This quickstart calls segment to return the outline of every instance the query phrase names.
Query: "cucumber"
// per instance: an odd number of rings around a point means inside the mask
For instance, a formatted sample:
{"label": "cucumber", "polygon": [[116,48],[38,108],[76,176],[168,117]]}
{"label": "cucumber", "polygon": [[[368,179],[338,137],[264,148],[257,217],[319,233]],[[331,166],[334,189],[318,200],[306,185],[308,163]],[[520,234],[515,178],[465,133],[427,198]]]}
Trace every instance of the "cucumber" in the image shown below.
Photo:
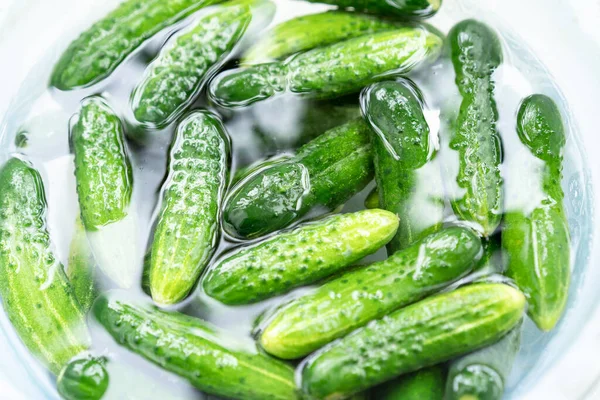
{"label": "cucumber", "polygon": [[359,91],[366,85],[398,75],[404,74],[437,58],[441,51],[443,39],[424,27],[405,27],[358,37],[302,53],[283,62],[261,64],[247,68],[236,69],[222,73],[213,80],[209,88],[209,93],[213,101],[224,107],[240,107],[264,100],[285,92],[289,92],[313,98],[334,98],[342,95]]}
{"label": "cucumber", "polygon": [[94,303],[93,311],[96,318],[119,344],[159,366],[186,379],[193,385],[204,392],[229,398],[253,400],[279,399],[283,400],[298,399],[297,390],[294,381],[294,370],[288,365],[256,351],[253,343],[235,341],[201,320],[176,313],[163,312],[155,307],[127,303],[115,298],[101,297]]}
{"label": "cucumber", "polygon": [[109,385],[109,377],[105,367],[106,359],[99,357],[88,356],[71,360],[62,370],[57,379],[57,390],[64,400],[99,400],[103,397],[107,390]]}
{"label": "cucumber", "polygon": [[299,149],[295,157],[285,162],[260,170],[237,184],[231,191],[226,200],[224,210],[224,228],[230,235],[242,238],[252,238],[261,236],[283,228],[298,220],[316,206],[323,206],[328,209],[334,209],[344,203],[368,184],[373,179],[373,172],[369,129],[362,120],[355,120],[329,131]]}
{"label": "cucumber", "polygon": [[73,288],[75,295],[79,302],[84,312],[88,311],[97,295],[98,291],[95,285],[96,263],[86,235],[85,229],[81,221],[80,217],[77,217],[73,237],[70,244],[69,259],[66,274]]}
{"label": "cucumber", "polygon": [[462,101],[454,134],[450,142],[450,147],[459,153],[459,172],[457,178],[458,187],[465,191],[452,200],[452,207],[459,218],[477,225],[485,236],[491,235],[500,224],[503,204],[503,182],[500,171],[500,165],[502,161],[502,144],[497,128],[498,113],[494,96],[494,83],[492,76],[503,60],[502,47],[496,33],[483,23],[473,20],[466,20],[456,25],[449,34],[449,39],[454,67],[456,74],[456,83],[462,96]]}
{"label": "cucumber", "polygon": [[87,330],[84,315],[61,265],[52,250],[52,246],[45,220],[47,207],[43,183],[39,173],[24,161],[12,157],[0,171],[0,292],[3,302],[4,309],[16,332],[29,351],[45,365],[52,373],[57,374],[69,360],[88,347],[90,340]]}
{"label": "cucumber", "polygon": [[455,291],[434,296],[397,311],[364,327],[318,351],[307,359],[301,370],[302,388],[308,395],[321,399],[341,399],[400,375],[439,363],[496,342],[516,325],[522,318],[525,306],[525,297],[517,290],[504,284],[474,284]]}
{"label": "cucumber", "polygon": [[256,64],[279,60],[296,53],[336,43],[343,40],[374,33],[398,28],[400,23],[362,14],[336,10],[301,16],[286,21],[276,26],[264,35],[246,51],[242,58],[242,64]]}
{"label": "cucumber", "polygon": [[237,170],[232,179],[232,185],[236,185],[236,184],[250,176],[259,172],[260,171],[285,162],[291,159],[292,156],[285,154],[264,160],[260,160],[250,165],[241,168]]}
{"label": "cucumber", "polygon": [[186,17],[201,8],[220,2],[220,0],[126,0],[104,18],[93,25],[72,42],[61,56],[54,68],[51,77],[50,84],[58,89],[67,90],[90,86],[109,76],[126,58],[145,41],[163,29]]}
{"label": "cucumber", "polygon": [[397,309],[422,299],[465,276],[478,262],[483,251],[479,237],[467,228],[453,227],[431,235],[410,247],[396,253],[386,260],[350,271],[282,307],[269,321],[260,337],[261,346],[269,353],[283,359],[295,359],[306,355],[364,325],[373,319],[380,318]]}
{"label": "cucumber", "polygon": [[375,187],[367,196],[365,199],[364,205],[366,209],[372,209],[379,208],[380,201],[379,198],[378,189]]}
{"label": "cucumber", "polygon": [[529,304],[528,313],[539,328],[545,331],[551,330],[560,319],[565,309],[568,297],[570,281],[570,237],[568,223],[563,204],[564,193],[561,186],[562,174],[562,150],[566,142],[563,122],[560,112],[553,100],[543,95],[533,95],[524,100],[518,112],[517,131],[521,140],[533,155],[541,161],[540,181],[520,190],[529,190],[531,199],[541,198],[530,210],[508,210],[505,216],[505,227],[502,237],[502,245],[508,260],[507,274],[527,296]]}
{"label": "cucumber", "polygon": [[375,389],[372,398],[374,400],[444,400],[445,373],[444,368],[438,365],[431,367],[422,369],[414,373],[405,375],[380,386]]}
{"label": "cucumber", "polygon": [[[274,12],[274,5],[268,0],[238,0],[227,3],[199,19],[192,28],[179,35],[163,48],[157,59],[153,61],[147,69],[142,80],[132,94],[132,105],[135,118],[146,126],[163,127],[174,121],[196,98],[210,73],[224,63],[232,51],[247,31],[254,16],[264,10],[271,16]],[[263,17],[262,24],[268,24],[269,20]]]}
{"label": "cucumber", "polygon": [[338,271],[358,260],[376,251],[393,237],[398,227],[398,219],[394,214],[381,210],[366,210],[351,214],[336,215],[319,221],[302,225],[293,230],[285,232],[252,246],[246,247],[227,255],[216,263],[206,274],[202,283],[204,291],[210,296],[226,304],[233,305],[251,303],[286,292],[295,287],[313,283]]}
{"label": "cucumber", "polygon": [[217,245],[220,231],[220,206],[227,185],[230,160],[230,149],[229,138],[222,123],[218,117],[207,112],[198,111],[192,113],[182,121],[177,130],[170,154],[169,173],[161,191],[163,198],[153,239],[150,262],[149,280],[150,290],[153,298],[158,304],[168,305],[176,303],[185,298],[197,281],[199,276],[208,263]]}
{"label": "cucumber", "polygon": [[503,397],[505,385],[512,369],[515,358],[520,348],[521,328],[520,324],[498,342],[490,346],[453,361],[450,366],[448,378],[445,391],[447,400],[501,400]]}
{"label": "cucumber", "polygon": [[440,197],[441,171],[430,163],[434,154],[434,147],[430,142],[430,130],[423,113],[423,106],[410,82],[399,82],[389,81],[373,84],[362,92],[361,99],[363,112],[374,134],[373,142],[375,173],[381,208],[395,213],[402,217],[397,234],[387,246],[390,254],[404,248],[438,230],[442,227],[444,208],[444,200]]}
{"label": "cucumber", "polygon": [[422,18],[430,17],[438,11],[442,4],[442,0],[351,0],[307,0],[311,2],[330,4],[342,8],[346,8],[358,11],[380,14],[384,16],[392,15],[401,17]]}

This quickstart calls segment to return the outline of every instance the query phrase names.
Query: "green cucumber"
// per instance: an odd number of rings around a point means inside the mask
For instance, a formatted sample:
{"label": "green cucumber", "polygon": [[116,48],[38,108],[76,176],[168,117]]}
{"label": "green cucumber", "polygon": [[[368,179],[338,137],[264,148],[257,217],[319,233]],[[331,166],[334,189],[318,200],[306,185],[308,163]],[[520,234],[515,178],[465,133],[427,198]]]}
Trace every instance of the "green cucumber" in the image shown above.
{"label": "green cucumber", "polygon": [[375,173],[381,208],[395,213],[402,217],[397,235],[388,245],[389,254],[407,247],[431,233],[441,229],[445,204],[439,190],[442,185],[441,174],[437,166],[430,163],[434,154],[433,145],[430,144],[430,130],[423,113],[423,106],[410,82],[398,82],[390,81],[373,84],[361,94],[361,102],[365,116],[375,135],[373,140]]}
{"label": "green cucumber", "polygon": [[381,210],[365,210],[356,213],[337,215],[315,222],[302,225],[290,231],[279,234],[258,244],[240,249],[220,260],[210,269],[203,279],[202,283],[204,291],[210,296],[226,304],[234,305],[251,303],[286,292],[296,287],[316,282],[335,273],[366,256],[375,252],[392,238],[398,228],[398,219],[394,214]]}
{"label": "green cucumber", "polygon": [[16,332],[30,352],[44,364],[52,373],[57,374],[69,360],[88,347],[90,340],[87,330],[84,314],[60,262],[53,253],[51,241],[46,225],[46,213],[47,207],[43,183],[39,173],[25,162],[12,157],[0,170],[0,290],[4,309]]}
{"label": "green cucumber", "polygon": [[220,206],[227,185],[230,159],[229,138],[222,123],[218,117],[207,112],[199,111],[191,114],[182,121],[177,130],[171,150],[168,176],[162,190],[163,199],[153,240],[149,274],[149,284],[152,297],[157,303],[165,305],[174,304],[185,298],[195,284],[200,274],[206,266],[216,247],[220,230]]}
{"label": "green cucumber", "polygon": [[379,208],[380,204],[379,196],[377,187],[375,187],[367,196],[365,199],[364,205],[366,209],[372,209]]}
{"label": "green cucumber", "polygon": [[450,366],[446,388],[446,400],[501,400],[503,397],[505,385],[512,369],[515,358],[520,348],[521,328],[520,324],[498,342],[490,346],[453,361]]}
{"label": "green cucumber", "polygon": [[177,313],[164,312],[154,307],[127,303],[118,299],[101,297],[94,303],[93,311],[96,318],[119,344],[159,366],[186,379],[193,385],[204,392],[229,398],[252,400],[279,399],[283,400],[298,399],[294,379],[294,370],[286,364],[256,351],[254,344],[234,340],[203,321]]}
{"label": "green cucumber", "polygon": [[261,64],[247,68],[242,68],[222,73],[213,80],[209,88],[209,94],[216,103],[224,107],[234,107],[245,106],[286,92],[290,92],[313,98],[334,98],[342,95],[359,91],[365,86],[375,82],[406,73],[437,58],[441,52],[443,39],[422,26],[401,28],[358,37],[302,53],[283,62]]}
{"label": "green cucumber", "polygon": [[316,206],[322,206],[331,210],[341,205],[362,189],[372,180],[373,174],[369,127],[361,120],[355,120],[327,132],[299,149],[295,157],[287,161],[260,170],[235,186],[227,197],[224,209],[224,228],[230,235],[243,238],[258,237],[286,227],[299,219]]}
{"label": "green cucumber", "polygon": [[455,291],[434,296],[397,311],[364,327],[318,351],[308,358],[302,368],[302,388],[310,396],[324,400],[341,399],[403,374],[436,364],[494,343],[514,327],[522,318],[525,307],[525,297],[518,290],[503,284],[474,284]]}
{"label": "green cucumber", "polygon": [[[274,5],[268,0],[238,0],[224,4],[198,20],[193,27],[177,37],[164,47],[156,60],[152,62],[146,71],[144,77],[132,94],[132,105],[135,118],[143,124],[162,128],[174,121],[194,100],[204,84],[211,71],[223,63],[244,35],[255,15],[266,9],[271,16],[274,12]],[[264,18],[263,24],[270,22]]]}
{"label": "green cucumber", "polygon": [[380,14],[386,16],[392,15],[401,17],[422,18],[430,17],[438,11],[442,4],[442,0],[351,0],[307,0],[311,2],[329,4],[342,8],[346,8],[358,11]]}
{"label": "green cucumber", "polygon": [[412,246],[394,254],[386,260],[352,270],[326,283],[322,286],[282,307],[269,320],[260,337],[261,346],[269,353],[283,359],[295,359],[306,355],[366,324],[373,319],[380,318],[399,308],[420,300],[454,282],[469,273],[479,260],[483,251],[479,237],[467,228],[453,227],[433,234]]}
{"label": "green cucumber", "polygon": [[260,160],[250,165],[241,168],[237,170],[232,179],[232,186],[247,178],[252,175],[257,173],[260,171],[285,162],[292,158],[292,156],[285,154],[283,154],[278,156],[264,160]]}
{"label": "green cucumber", "polygon": [[494,82],[492,75],[502,62],[503,58],[501,43],[495,32],[483,23],[473,20],[466,20],[456,25],[449,34],[449,39],[456,76],[456,83],[462,96],[462,101],[454,134],[450,143],[451,148],[459,153],[459,173],[457,177],[458,187],[465,191],[452,200],[452,207],[459,218],[477,225],[485,236],[491,235],[499,225],[502,217],[503,197],[503,182],[500,171],[500,165],[502,161],[502,150],[501,139],[497,129],[498,113],[494,97]]}
{"label": "green cucumber", "polygon": [[66,274],[73,288],[75,294],[84,312],[89,310],[98,293],[95,283],[96,267],[96,263],[90,246],[87,237],[85,229],[78,215],[76,222],[73,237],[70,244],[69,257]]}
{"label": "green cucumber", "polygon": [[106,359],[89,356],[82,358],[78,358],[70,361],[62,370],[57,379],[57,389],[62,398],[66,400],[100,400],[104,395],[108,389],[109,381],[108,373],[105,367]]}
{"label": "green cucumber", "polygon": [[560,112],[553,100],[543,95],[533,95],[524,100],[518,112],[517,131],[522,142],[541,163],[539,181],[520,190],[529,190],[529,198],[539,199],[531,210],[507,210],[505,217],[505,226],[502,236],[502,244],[508,260],[507,274],[527,296],[529,304],[528,313],[539,328],[545,331],[551,330],[561,318],[567,303],[570,281],[570,237],[568,223],[563,204],[564,193],[561,186],[562,174],[562,151],[566,141],[564,127]]}
{"label": "green cucumber", "polygon": [[374,400],[444,400],[445,374],[444,368],[438,365],[425,368],[411,374],[404,375],[396,379],[386,383],[375,389],[372,398]]}
{"label": "green cucumber", "polygon": [[52,73],[50,84],[55,87],[62,90],[71,90],[76,88],[90,86],[109,76],[119,65],[145,41],[157,33],[189,15],[201,8],[220,2],[220,0],[125,0],[114,10],[83,33],[69,45],[56,64]]}

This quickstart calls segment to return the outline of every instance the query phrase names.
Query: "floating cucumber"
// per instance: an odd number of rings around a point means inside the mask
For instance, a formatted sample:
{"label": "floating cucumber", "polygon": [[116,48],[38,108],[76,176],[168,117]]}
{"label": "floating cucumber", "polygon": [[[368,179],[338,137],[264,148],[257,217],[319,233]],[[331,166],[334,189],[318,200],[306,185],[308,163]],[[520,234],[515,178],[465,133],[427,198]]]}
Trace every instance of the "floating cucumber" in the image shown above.
{"label": "floating cucumber", "polygon": [[60,263],[53,254],[51,242],[46,226],[46,201],[42,179],[37,171],[23,161],[13,158],[8,161],[0,171],[0,294],[3,301],[4,309],[16,332],[30,352],[55,374],[72,358],[87,348],[90,340],[87,331],[84,315]]}
{"label": "floating cucumber", "polygon": [[308,358],[302,369],[302,388],[308,395],[325,400],[343,398],[403,374],[436,364],[496,342],[516,325],[522,318],[525,306],[525,297],[517,290],[504,284],[474,284],[455,291],[434,296],[397,311],[362,328],[318,351]]}
{"label": "floating cucumber", "polygon": [[293,230],[279,234],[258,244],[239,250],[219,261],[210,269],[204,278],[202,285],[208,295],[226,304],[246,304],[286,292],[295,287],[313,283],[336,272],[369,254],[373,253],[388,242],[395,233],[398,226],[398,219],[394,214],[381,210],[365,210],[351,214],[336,215],[316,222],[302,225]]}
{"label": "floating cucumber", "polygon": [[438,365],[423,369],[411,374],[404,375],[381,386],[375,389],[372,398],[374,400],[444,400],[445,373],[444,368]]}
{"label": "floating cucumber", "polygon": [[220,0],[125,0],[114,10],[101,20],[97,22],[69,45],[55,66],[51,78],[51,85],[62,90],[69,90],[81,87],[86,87],[96,83],[110,75],[120,63],[146,40],[163,29],[186,17],[200,8],[220,2]]}
{"label": "floating cucumber", "polygon": [[264,160],[260,160],[257,162],[237,170],[232,179],[232,186],[252,175],[257,173],[261,170],[267,169],[271,167],[285,162],[291,159],[292,156],[285,154],[278,156]]}
{"label": "floating cucumber", "polygon": [[93,310],[96,318],[117,342],[155,364],[186,379],[197,388],[207,393],[230,398],[255,400],[279,399],[283,400],[298,399],[294,380],[294,371],[290,366],[261,353],[257,352],[253,343],[233,342],[215,328],[200,320],[177,313],[164,312],[154,307],[126,303],[118,299],[101,297],[94,303]]}
{"label": "floating cucumber", "polygon": [[[192,29],[186,31],[164,47],[157,59],[149,65],[141,82],[136,88],[132,96],[132,103],[134,115],[139,122],[153,126],[162,127],[174,121],[194,100],[204,84],[211,71],[223,63],[244,35],[255,16],[263,10],[272,16],[275,6],[268,0],[237,0],[222,5],[214,11],[199,19]],[[268,24],[269,20],[264,18],[263,24]]]}
{"label": "floating cucumber", "polygon": [[88,356],[83,358],[78,358],[70,361],[62,370],[57,379],[57,389],[62,398],[66,400],[100,400],[107,391],[109,383],[109,377],[104,365],[106,362],[106,359]]}
{"label": "floating cucumber", "polygon": [[98,293],[95,283],[95,279],[96,263],[86,235],[85,229],[78,215],[76,222],[74,233],[70,245],[68,267],[67,265],[66,274],[73,288],[75,295],[85,313],[89,310]]}
{"label": "floating cucumber", "polygon": [[543,95],[533,95],[523,101],[518,114],[517,131],[521,140],[531,153],[541,161],[541,175],[537,184],[520,189],[530,191],[530,198],[539,197],[536,187],[541,187],[541,198],[531,210],[508,210],[505,216],[505,226],[502,236],[502,244],[508,259],[507,275],[511,277],[528,298],[529,305],[528,313],[539,328],[546,331],[554,327],[564,312],[568,296],[570,281],[570,238],[567,219],[563,204],[564,193],[561,186],[562,174],[562,150],[566,142],[563,122],[560,112],[553,100]]}
{"label": "floating cucumber", "polygon": [[304,215],[315,206],[323,206],[331,210],[342,204],[366,186],[373,176],[369,127],[361,120],[355,120],[327,132],[299,149],[295,157],[287,161],[261,170],[238,183],[228,196],[224,209],[224,228],[231,235],[245,238],[258,237],[286,227]]}
{"label": "floating cucumber", "polygon": [[373,84],[361,94],[363,112],[375,135],[373,144],[375,171],[380,207],[401,216],[400,225],[397,234],[388,245],[389,254],[406,247],[441,228],[443,219],[444,205],[440,190],[442,185],[441,172],[436,165],[430,164],[435,150],[430,142],[430,130],[424,116],[421,102],[408,81],[403,83],[391,81]]}
{"label": "floating cucumber", "polygon": [[392,15],[404,17],[409,17],[426,18],[435,14],[441,6],[442,0],[352,0],[307,0],[311,2],[331,4],[343,8],[348,8],[353,10],[380,14],[385,16]]}
{"label": "floating cucumber", "polygon": [[495,231],[501,221],[503,202],[503,182],[500,172],[500,166],[502,159],[501,139],[496,126],[498,117],[498,113],[494,97],[494,82],[492,75],[502,62],[503,57],[501,44],[495,32],[483,23],[473,20],[466,20],[456,25],[449,34],[449,39],[456,76],[456,83],[463,99],[461,104],[455,131],[449,146],[459,153],[459,173],[457,179],[458,186],[465,191],[452,200],[452,206],[458,217],[480,226],[484,235],[489,236]]}
{"label": "floating cucumber", "polygon": [[320,348],[324,345],[366,324],[374,319],[383,317],[394,310],[424,298],[463,277],[477,264],[482,253],[481,240],[470,229],[454,227],[433,234],[412,246],[394,254],[386,260],[348,272],[284,306],[269,320],[260,338],[261,345],[269,353],[283,359],[293,359],[302,357]]}
{"label": "floating cucumber", "polygon": [[182,121],[177,130],[171,150],[168,177],[162,189],[163,199],[153,240],[149,274],[149,285],[153,299],[160,304],[174,304],[183,299],[193,287],[214,252],[219,235],[220,206],[227,183],[230,159],[229,138],[222,123],[218,117],[207,112],[199,111],[191,114]]}
{"label": "floating cucumber", "polygon": [[359,37],[302,53],[283,62],[268,63],[221,73],[212,81],[209,90],[212,99],[218,104],[225,107],[245,106],[285,92],[290,92],[314,98],[333,98],[358,91],[368,84],[406,73],[437,58],[441,51],[443,40],[438,36],[424,27],[406,27]]}

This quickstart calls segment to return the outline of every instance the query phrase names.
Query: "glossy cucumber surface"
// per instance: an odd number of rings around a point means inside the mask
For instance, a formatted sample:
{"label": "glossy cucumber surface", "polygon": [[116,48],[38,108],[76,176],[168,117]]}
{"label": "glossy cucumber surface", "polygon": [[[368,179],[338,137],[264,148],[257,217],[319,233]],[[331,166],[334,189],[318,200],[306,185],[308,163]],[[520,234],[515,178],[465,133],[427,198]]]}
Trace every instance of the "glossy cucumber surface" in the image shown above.
{"label": "glossy cucumber surface", "polygon": [[385,0],[387,1],[376,0],[307,0],[313,2],[330,4],[341,8],[345,8],[387,16],[391,15],[403,17],[420,18],[426,18],[435,14],[441,6],[443,0]]}
{"label": "glossy cucumber surface", "polygon": [[400,377],[382,385],[374,390],[370,400],[444,400],[444,391],[446,380],[446,374],[443,367],[436,365],[436,366],[425,368],[413,373],[400,376]]}
{"label": "glossy cucumber surface", "polygon": [[109,375],[104,365],[106,361],[104,358],[88,356],[71,360],[62,370],[57,379],[57,389],[62,398],[66,400],[101,400],[109,387]]}

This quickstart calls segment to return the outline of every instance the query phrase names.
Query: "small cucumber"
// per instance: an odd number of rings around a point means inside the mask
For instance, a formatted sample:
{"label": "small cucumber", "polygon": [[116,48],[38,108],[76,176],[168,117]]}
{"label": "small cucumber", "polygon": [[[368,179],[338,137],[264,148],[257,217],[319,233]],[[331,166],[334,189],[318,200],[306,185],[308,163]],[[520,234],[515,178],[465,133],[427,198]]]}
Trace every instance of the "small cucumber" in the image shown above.
{"label": "small cucumber", "polygon": [[62,90],[69,90],[92,85],[107,77],[136,49],[146,40],[165,28],[184,18],[199,9],[219,2],[219,0],[125,0],[114,10],[83,33],[69,45],[56,64],[52,73],[50,85]]}
{"label": "small cucumber", "polygon": [[441,51],[443,39],[424,27],[405,27],[358,37],[302,53],[283,62],[268,63],[221,73],[214,79],[209,88],[211,98],[218,104],[224,107],[234,107],[245,106],[287,92],[314,98],[334,98],[342,95],[359,91],[368,84],[406,73],[437,58]]}
{"label": "small cucumber", "polygon": [[375,134],[373,139],[375,171],[380,207],[401,216],[400,226],[397,235],[388,245],[389,254],[407,247],[431,233],[441,229],[444,210],[444,202],[440,195],[440,187],[442,186],[441,173],[435,165],[432,169],[430,162],[435,151],[430,143],[430,130],[423,113],[422,104],[410,82],[398,82],[391,81],[373,84],[362,93],[361,100],[364,115]]}
{"label": "small cucumber", "polygon": [[220,206],[227,184],[230,159],[230,148],[228,136],[222,123],[219,118],[207,112],[199,111],[191,114],[182,121],[177,130],[171,150],[168,176],[161,192],[163,198],[153,241],[150,261],[149,284],[153,299],[159,304],[168,305],[176,303],[183,299],[193,287],[202,271],[206,266],[215,249],[219,235]]}
{"label": "small cucumber", "polygon": [[299,149],[295,157],[289,160],[258,171],[240,182],[233,188],[227,198],[224,209],[224,228],[230,235],[243,238],[257,237],[270,233],[288,226],[303,216],[316,206],[323,206],[331,210],[341,205],[366,186],[373,176],[369,127],[361,120],[355,120],[327,132]]}
{"label": "small cucumber", "polygon": [[442,4],[442,0],[351,0],[307,0],[311,2],[329,4],[343,8],[351,9],[357,11],[380,14],[384,16],[394,15],[395,16],[417,18],[425,18],[430,17],[438,11]]}
{"label": "small cucumber", "polygon": [[365,199],[364,205],[366,209],[372,209],[379,208],[380,204],[378,189],[375,187],[367,196]]}
{"label": "small cucumber", "polygon": [[[262,10],[268,10],[271,16],[274,12],[274,5],[268,0],[239,0],[225,3],[214,11],[199,19],[192,28],[178,36],[163,48],[157,59],[150,64],[146,71],[143,79],[133,92],[132,99],[133,111],[137,121],[149,126],[163,127],[174,121],[192,103],[206,81],[206,77],[216,68],[224,62],[248,29],[253,18],[253,13],[258,13]],[[264,18],[263,24],[268,24],[268,19]]]}
{"label": "small cucumber", "polygon": [[69,259],[66,274],[73,288],[75,294],[84,312],[88,311],[97,295],[98,291],[95,285],[96,263],[90,246],[87,238],[85,229],[78,215],[76,222],[73,237],[70,244]]}
{"label": "small cucumber", "polygon": [[208,295],[226,304],[233,305],[251,303],[286,292],[296,287],[312,283],[329,276],[358,260],[376,251],[393,237],[398,227],[398,219],[394,214],[381,210],[365,210],[351,214],[336,215],[316,222],[304,224],[290,231],[282,233],[255,245],[243,248],[217,262],[208,272],[203,279],[203,288]]}
{"label": "small cucumber", "polygon": [[437,365],[432,367],[422,369],[414,373],[401,376],[401,377],[384,384],[374,390],[372,397],[373,400],[443,400],[446,375],[444,370],[441,366]]}
{"label": "small cucumber", "polygon": [[261,345],[269,353],[283,359],[295,359],[306,355],[364,325],[373,319],[380,318],[397,309],[426,297],[466,275],[478,262],[483,251],[479,237],[470,230],[465,228],[453,227],[433,234],[410,247],[396,253],[386,260],[348,272],[284,306],[269,320],[260,338]]}
{"label": "small cucumber", "polygon": [[446,400],[501,400],[503,397],[505,385],[512,369],[515,358],[520,348],[521,328],[520,324],[498,342],[490,346],[465,356],[452,362],[450,366],[446,389]]}
{"label": "small cucumber", "polygon": [[8,161],[0,171],[0,292],[3,302],[4,309],[16,332],[30,352],[44,364],[52,373],[57,374],[69,360],[88,347],[90,340],[87,330],[84,314],[60,262],[53,253],[51,241],[46,226],[46,201],[42,179],[37,171],[23,161],[13,158]]}
{"label": "small cucumber", "polygon": [[70,361],[62,370],[57,379],[57,390],[64,400],[100,400],[107,391],[109,383],[109,377],[105,367],[106,359],[88,356],[83,358],[78,358]]}
{"label": "small cucumber", "polygon": [[452,200],[452,207],[459,218],[473,223],[479,226],[485,236],[491,235],[499,225],[502,217],[503,197],[503,182],[500,172],[500,165],[502,161],[502,150],[501,139],[497,129],[498,112],[494,98],[494,82],[492,75],[502,62],[503,58],[501,43],[495,32],[483,23],[473,20],[466,20],[456,25],[449,34],[449,39],[454,67],[456,74],[456,83],[462,96],[462,101],[454,134],[449,146],[459,153],[459,173],[457,179],[458,186],[465,191]]}
{"label": "small cucumber", "polygon": [[514,327],[522,318],[526,302],[522,292],[503,284],[474,284],[455,291],[434,296],[397,311],[364,327],[320,350],[308,358],[302,368],[302,388],[309,395],[319,399],[341,399],[403,374],[436,364],[494,343]]}
{"label": "small cucumber", "polygon": [[561,186],[562,174],[562,150],[566,142],[563,122],[560,112],[553,100],[543,95],[533,95],[524,100],[518,112],[517,131],[521,140],[534,156],[543,161],[539,185],[521,188],[530,191],[532,199],[540,196],[536,187],[542,187],[541,199],[532,210],[508,210],[505,216],[505,227],[502,237],[502,244],[508,259],[508,267],[507,274],[527,296],[529,304],[528,313],[539,328],[545,331],[551,330],[561,318],[567,303],[570,281],[570,239],[568,223],[563,204],[564,193]]}
{"label": "small cucumber", "polygon": [[230,398],[250,400],[289,400],[298,398],[294,378],[294,371],[290,366],[257,351],[253,343],[235,341],[201,320],[176,313],[163,312],[155,307],[127,303],[118,299],[101,297],[94,303],[93,311],[96,318],[119,344],[159,366],[186,379],[197,388],[207,393]]}

